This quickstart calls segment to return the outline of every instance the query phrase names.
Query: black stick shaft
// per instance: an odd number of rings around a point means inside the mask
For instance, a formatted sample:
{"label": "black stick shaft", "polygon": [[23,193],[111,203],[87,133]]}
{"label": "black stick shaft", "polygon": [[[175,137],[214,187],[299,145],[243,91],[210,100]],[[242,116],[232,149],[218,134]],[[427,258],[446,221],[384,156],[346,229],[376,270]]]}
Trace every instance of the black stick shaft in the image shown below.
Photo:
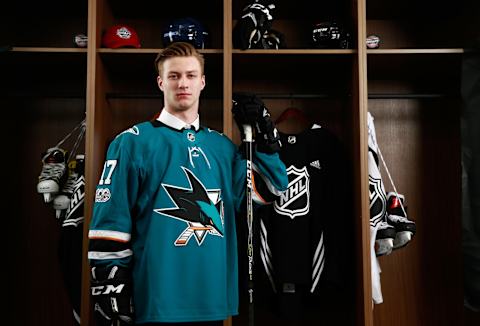
{"label": "black stick shaft", "polygon": [[247,212],[248,238],[247,250],[248,258],[248,273],[249,277],[248,281],[249,303],[249,326],[254,326],[254,316],[253,293],[254,288],[253,281],[253,202],[252,198],[253,186],[252,151],[252,144],[253,140],[252,133],[252,127],[248,125],[244,125],[245,141],[246,152],[247,170],[247,183],[246,190]]}

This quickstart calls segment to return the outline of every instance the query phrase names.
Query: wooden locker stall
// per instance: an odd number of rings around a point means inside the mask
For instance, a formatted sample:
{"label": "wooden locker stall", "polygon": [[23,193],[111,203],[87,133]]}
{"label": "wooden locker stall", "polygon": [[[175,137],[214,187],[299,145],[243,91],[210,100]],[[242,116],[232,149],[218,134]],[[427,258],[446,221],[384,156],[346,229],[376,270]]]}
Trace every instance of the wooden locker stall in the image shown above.
{"label": "wooden locker stall", "polygon": [[[356,47],[356,29],[357,13],[354,3],[347,1],[325,4],[320,11],[314,10],[308,1],[287,2],[279,1],[271,12],[273,17],[272,29],[283,34],[288,48],[275,50],[253,49],[245,50],[234,48],[232,52],[232,82],[234,91],[254,91],[262,98],[275,120],[288,108],[295,108],[303,111],[309,122],[314,122],[331,131],[340,139],[345,148],[349,161],[356,161],[358,133],[359,82],[358,61]],[[315,308],[306,309],[297,317],[280,316],[274,303],[267,301],[272,299],[266,293],[265,284],[258,283],[257,299],[254,298],[256,323],[263,325],[267,324],[290,325],[310,325],[327,324],[346,325],[363,324],[361,308],[364,290],[359,270],[362,263],[361,254],[357,241],[362,237],[354,229],[355,221],[353,216],[354,202],[346,204],[352,208],[348,217],[350,229],[341,231],[355,237],[349,250],[350,258],[344,257],[352,265],[345,280],[346,291],[343,297],[320,298]],[[342,19],[345,26],[350,27],[351,36],[350,47],[346,49],[314,49],[312,42],[313,23],[334,18]],[[248,325],[248,302],[245,279],[241,284],[241,296],[240,315],[233,318],[232,325]],[[242,9],[250,3],[246,1],[233,1],[232,17],[234,27],[241,17]],[[360,179],[360,171],[357,164],[345,173],[355,175],[356,181]],[[261,260],[255,261],[257,277],[261,279],[263,271]],[[240,267],[245,259],[247,255],[240,255]],[[238,132],[234,129],[234,139],[239,140]]]}
{"label": "wooden locker stall", "polygon": [[[313,50],[305,50],[301,53],[292,54],[287,50],[262,50],[252,53],[234,50],[233,61],[233,84],[234,91],[243,91],[254,90],[263,100],[275,120],[287,109],[292,107],[302,110],[309,121],[317,123],[322,127],[334,133],[341,141],[350,160],[352,147],[352,134],[351,117],[352,113],[351,84],[351,74],[353,63],[353,54],[351,50],[341,50],[336,54],[326,54]],[[330,304],[319,305],[319,311],[309,316],[300,316],[296,319],[290,320],[285,320],[275,314],[271,302],[267,302],[268,296],[257,291],[258,295],[255,306],[256,322],[260,324],[273,323],[280,325],[288,325],[295,322],[305,325],[314,325],[323,320],[335,321],[337,325],[351,325],[354,316],[352,279],[356,277],[356,273],[353,268],[346,274],[345,285],[348,289],[342,298],[335,297],[321,298]],[[241,311],[238,317],[233,318],[233,325],[246,325],[248,313],[247,289],[241,286]],[[353,220],[351,212],[348,216],[348,230],[338,230],[342,235],[353,234]],[[256,274],[262,274],[261,261],[257,259],[254,263],[256,267]],[[257,275],[257,286],[265,292],[265,285],[258,281],[262,276]],[[239,256],[241,266],[245,265],[246,254]],[[350,246],[349,251],[351,260],[355,257],[354,248]],[[311,76],[322,76],[311,83]],[[341,315],[338,310],[349,313]],[[293,120],[284,123],[299,123]],[[241,280],[240,284],[245,285],[245,280]],[[348,259],[346,256],[338,259]],[[350,170],[343,173],[350,174]],[[353,202],[348,203],[353,207]],[[344,240],[349,243],[349,238]],[[346,203],[350,200],[345,198]],[[334,89],[329,88],[333,85]]]}
{"label": "wooden locker stall", "polygon": [[[86,96],[87,49],[74,48],[74,34],[87,33],[87,3],[79,1],[74,11],[62,3],[4,3],[0,16],[0,25],[3,32],[0,36],[0,106],[3,110],[2,147],[4,151],[3,175],[6,195],[2,201],[4,209],[4,251],[6,255],[3,262],[6,303],[3,323],[11,325],[75,325],[71,304],[64,283],[64,277],[59,262],[59,245],[61,222],[56,219],[52,203],[45,203],[42,195],[37,192],[38,178],[42,170],[42,153],[59,142],[85,118]],[[63,149],[71,150],[73,143],[71,138],[64,143]],[[85,153],[83,141],[76,153]]]}
{"label": "wooden locker stall", "polygon": [[[458,94],[452,94],[451,90],[458,90],[459,57],[436,55],[433,59],[427,55],[411,55],[406,58],[402,55],[369,55],[369,88],[371,93],[369,101],[369,111],[374,116],[378,143],[398,192],[405,195],[409,217],[416,222],[418,232],[409,245],[379,259],[382,271],[381,278],[384,302],[373,309],[377,324],[422,325],[429,322],[439,325],[451,325],[461,314],[463,307],[460,214],[460,123],[459,116],[461,105]],[[422,81],[420,76],[435,76],[428,70],[436,65],[432,62],[440,61],[448,68],[444,68],[444,77],[437,76],[436,80]],[[400,72],[395,73],[381,64],[383,59],[388,67],[393,62],[398,61],[397,67],[416,66],[416,72],[411,71],[403,80]],[[381,165],[382,175],[387,192],[394,191],[385,168]],[[397,76],[396,80],[378,80],[383,71],[389,71]],[[446,90],[438,85],[451,85]],[[421,85],[427,85],[428,89],[422,89]],[[450,67],[453,75],[448,73]]]}
{"label": "wooden locker stall", "polygon": [[[409,218],[416,222],[417,233],[406,247],[395,250],[389,255],[380,257],[381,281],[384,302],[373,307],[374,325],[475,325],[480,320],[463,307],[461,199],[460,117],[462,110],[461,85],[462,55],[473,34],[468,28],[474,19],[464,1],[453,7],[442,2],[415,3],[410,1],[387,4],[381,1],[370,0],[366,2],[367,35],[374,34],[380,37],[381,43],[378,49],[367,50],[368,82],[368,110],[374,117],[378,143],[398,193],[405,195]],[[394,190],[385,167],[379,163],[387,193]],[[433,7],[437,14],[431,15]]]}

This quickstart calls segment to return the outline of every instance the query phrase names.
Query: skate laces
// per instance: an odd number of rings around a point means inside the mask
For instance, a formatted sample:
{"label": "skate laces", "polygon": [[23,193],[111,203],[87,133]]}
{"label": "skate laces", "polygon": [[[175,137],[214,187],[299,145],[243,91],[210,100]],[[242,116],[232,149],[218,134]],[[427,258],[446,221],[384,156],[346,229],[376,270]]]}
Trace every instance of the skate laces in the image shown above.
{"label": "skate laces", "polygon": [[392,226],[386,221],[383,220],[378,223],[378,229],[380,230],[390,228],[392,228]]}
{"label": "skate laces", "polygon": [[394,222],[398,223],[399,222],[407,223],[411,223],[411,222],[408,218],[401,216],[393,214],[389,214],[388,217],[388,218]]}
{"label": "skate laces", "polygon": [[73,193],[74,187],[78,178],[78,173],[74,172],[71,172],[68,177],[62,189],[63,192],[69,193]]}
{"label": "skate laces", "polygon": [[[75,160],[77,150],[84,136],[86,129],[86,120],[84,119],[78,124],[54,146],[50,147],[41,157],[42,167],[38,180],[37,187],[37,192],[43,195],[45,203],[51,203],[55,195],[60,196],[67,193],[67,196],[72,193],[75,183],[78,178],[78,174],[73,174],[76,172],[70,168],[70,164]],[[67,151],[63,146],[68,139],[72,139],[73,144],[71,150]]]}
{"label": "skate laces", "polygon": [[70,157],[75,157],[75,155],[74,151],[78,148],[78,144],[83,137],[86,127],[86,119],[83,119],[78,125],[73,128],[71,132],[66,135],[63,139],[59,141],[55,147],[59,147],[67,140],[78,130],[81,128],[71,152]]}
{"label": "skate laces", "polygon": [[393,229],[393,226],[391,225],[386,221],[380,221],[378,224],[378,231],[386,230],[389,229]]}
{"label": "skate laces", "polygon": [[381,152],[380,147],[378,147],[378,153],[386,172],[390,182],[394,190],[395,196],[396,196],[398,200],[402,211],[405,217],[406,218],[407,218],[407,214],[402,202],[398,193],[395,185],[392,178],[385,161]]}
{"label": "skate laces", "polygon": [[78,164],[82,164],[76,160],[78,159],[76,158],[69,162],[69,172],[68,177],[64,185],[63,184],[62,192],[67,193],[73,193],[77,181],[80,175],[80,173],[78,173]]}
{"label": "skate laces", "polygon": [[65,154],[63,150],[59,148],[55,147],[48,150],[47,151],[42,158],[43,165],[41,173],[39,177],[39,181],[50,179],[57,179],[57,183],[62,176],[65,170]]}
{"label": "skate laces", "polygon": [[40,182],[41,180],[50,179],[54,177],[60,178],[63,173],[64,173],[65,169],[65,163],[45,163],[43,167],[41,173],[39,177]]}
{"label": "skate laces", "polygon": [[81,128],[73,146],[72,147],[70,154],[70,157],[75,158],[78,147],[84,136],[86,129],[86,123],[85,118],[80,124],[76,126],[68,136],[67,134],[67,138],[69,138],[73,133],[76,129]]}

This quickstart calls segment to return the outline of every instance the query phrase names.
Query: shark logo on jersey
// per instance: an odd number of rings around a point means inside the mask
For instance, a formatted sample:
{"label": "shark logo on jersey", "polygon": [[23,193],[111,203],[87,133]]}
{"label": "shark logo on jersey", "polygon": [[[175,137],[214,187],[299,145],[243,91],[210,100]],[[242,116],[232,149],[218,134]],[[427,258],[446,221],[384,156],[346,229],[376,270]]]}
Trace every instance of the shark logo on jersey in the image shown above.
{"label": "shark logo on jersey", "polygon": [[223,237],[224,228],[223,209],[223,202],[221,199],[221,191],[218,189],[206,189],[199,179],[188,168],[182,167],[185,173],[190,186],[189,188],[184,188],[172,185],[161,184],[176,207],[169,208],[155,209],[154,212],[176,219],[186,222],[188,226],[179,236],[174,243],[177,246],[186,246],[193,235],[200,246],[202,244],[207,234],[209,234]]}
{"label": "shark logo on jersey", "polygon": [[288,188],[274,203],[274,208],[277,213],[282,215],[289,216],[292,220],[297,216],[301,216],[306,215],[309,211],[310,193],[309,186],[310,178],[306,166],[299,169],[292,165],[288,167],[287,172],[289,181]]}

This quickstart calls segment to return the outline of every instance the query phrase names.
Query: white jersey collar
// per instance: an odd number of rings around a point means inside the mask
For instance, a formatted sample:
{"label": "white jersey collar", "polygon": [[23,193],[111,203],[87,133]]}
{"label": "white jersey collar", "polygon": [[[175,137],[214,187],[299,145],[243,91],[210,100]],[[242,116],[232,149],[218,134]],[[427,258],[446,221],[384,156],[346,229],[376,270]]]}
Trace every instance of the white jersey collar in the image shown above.
{"label": "white jersey collar", "polygon": [[164,109],[163,109],[160,114],[157,120],[172,128],[179,130],[186,129],[190,129],[192,126],[197,132],[199,129],[200,125],[199,120],[199,116],[195,119],[193,123],[189,124],[186,123],[177,117],[171,114]]}

